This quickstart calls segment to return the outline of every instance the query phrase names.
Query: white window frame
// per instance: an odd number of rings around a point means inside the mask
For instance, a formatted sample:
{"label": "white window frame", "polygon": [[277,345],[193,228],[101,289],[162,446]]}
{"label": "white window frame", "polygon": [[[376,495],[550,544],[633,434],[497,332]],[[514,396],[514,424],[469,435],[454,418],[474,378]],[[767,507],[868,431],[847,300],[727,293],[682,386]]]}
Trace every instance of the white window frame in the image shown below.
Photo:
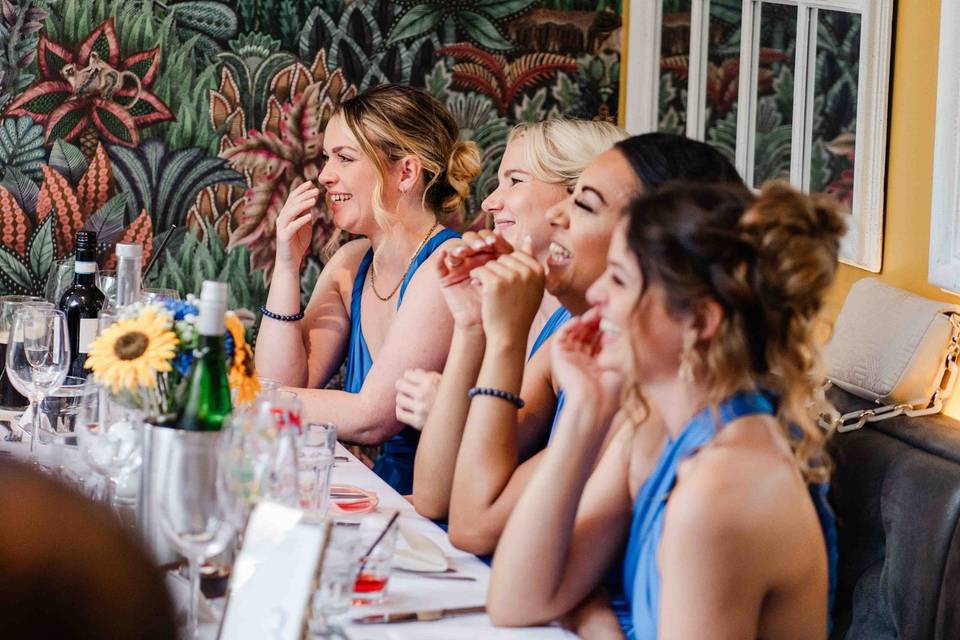
{"label": "white window frame", "polygon": [[960,40],[957,36],[960,25],[960,2],[945,0],[941,6],[940,39],[932,202],[929,250],[928,279],[931,284],[952,292],[960,292],[960,76],[957,72],[956,60],[960,53]]}
{"label": "white window frame", "polygon": [[[841,249],[841,261],[877,273],[882,264],[887,128],[887,111],[892,30],[893,0],[743,0],[742,24],[753,28],[742,28],[737,124],[736,167],[749,185],[753,183],[757,98],[760,9],[761,3],[799,6],[797,28],[790,181],[798,188],[808,190],[812,144],[812,120],[818,10],[850,11],[861,15],[861,46],[858,86],[853,211]],[[658,125],[662,0],[631,0],[629,8],[629,41],[628,45],[625,125],[633,133],[656,132]],[[690,60],[688,70],[686,136],[703,141],[705,134],[705,100],[710,0],[692,0]],[[960,51],[954,30],[949,38],[955,60]],[[957,255],[957,282],[960,282],[960,249]],[[960,211],[960,188],[954,190],[958,194],[956,211]],[[954,105],[960,105],[960,93],[955,92]],[[955,150],[960,150],[960,137],[954,140]],[[960,118],[960,110],[955,110],[954,125]],[[950,132],[960,136],[959,125]],[[960,248],[960,235],[952,246]],[[954,228],[960,229],[960,215]],[[960,175],[954,184],[960,187]],[[944,2],[945,6],[960,3]]]}

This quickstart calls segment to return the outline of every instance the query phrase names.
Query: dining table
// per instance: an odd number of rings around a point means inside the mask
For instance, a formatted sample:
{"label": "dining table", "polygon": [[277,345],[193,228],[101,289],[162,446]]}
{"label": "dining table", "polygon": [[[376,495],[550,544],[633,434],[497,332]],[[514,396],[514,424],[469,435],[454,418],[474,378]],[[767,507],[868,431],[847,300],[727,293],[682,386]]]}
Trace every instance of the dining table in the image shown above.
{"label": "dining table", "polygon": [[[574,634],[555,623],[549,626],[518,628],[495,627],[486,613],[453,616],[427,622],[403,622],[364,624],[355,621],[360,618],[377,614],[426,611],[482,606],[485,602],[490,576],[490,568],[476,556],[453,547],[446,532],[434,522],[418,514],[410,502],[391,487],[342,445],[337,443],[331,484],[352,486],[376,494],[379,502],[378,509],[397,510],[399,525],[406,531],[413,531],[426,537],[442,550],[452,570],[445,574],[422,575],[417,573],[394,570],[390,578],[384,598],[377,604],[353,605],[346,614],[336,619],[345,637],[354,640],[442,640],[477,639],[560,640],[577,638]],[[79,473],[82,458],[69,448],[40,445],[37,452],[40,466],[48,472],[72,468]],[[0,435],[0,463],[4,457],[29,459],[27,443],[13,442]],[[209,619],[201,626],[201,636],[205,639],[217,638],[218,620]],[[205,608],[209,615],[221,616],[223,612],[223,598],[210,600]],[[232,640],[224,634],[221,640]]]}

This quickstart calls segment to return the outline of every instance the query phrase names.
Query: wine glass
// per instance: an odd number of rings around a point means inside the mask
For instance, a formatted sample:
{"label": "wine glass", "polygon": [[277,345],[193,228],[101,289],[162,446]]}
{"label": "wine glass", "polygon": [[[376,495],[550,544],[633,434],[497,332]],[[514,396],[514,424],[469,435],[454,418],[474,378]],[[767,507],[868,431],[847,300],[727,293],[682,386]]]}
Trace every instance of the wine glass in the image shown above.
{"label": "wine glass", "polygon": [[14,388],[5,373],[6,353],[13,317],[16,310],[23,306],[39,306],[49,308],[54,308],[52,304],[36,296],[14,295],[0,296],[0,408],[9,410],[22,411],[28,404],[27,399]]}
{"label": "wine glass", "polygon": [[169,452],[169,462],[161,494],[160,527],[169,540],[189,562],[190,596],[186,638],[197,638],[200,570],[203,561],[224,551],[233,533],[226,506],[218,489],[218,432],[205,432],[177,431],[171,440]]}
{"label": "wine glass", "polygon": [[73,281],[75,268],[74,261],[74,257],[71,257],[60,260],[54,262],[48,273],[44,291],[45,298],[54,305],[58,305],[63,293],[69,288]]}
{"label": "wine glass", "polygon": [[135,469],[141,462],[141,421],[133,411],[125,409],[110,401],[104,389],[89,381],[81,392],[74,431],[83,461],[94,471],[105,479],[107,489],[103,501],[113,510],[113,501],[119,477],[125,472]]}
{"label": "wine glass", "polygon": [[60,386],[67,374],[70,348],[65,315],[61,311],[40,307],[25,307],[15,311],[6,356],[6,373],[15,388],[30,399],[30,409],[32,417],[32,428],[30,448],[30,455],[36,459],[36,446],[39,434],[40,416],[40,406],[45,396]]}

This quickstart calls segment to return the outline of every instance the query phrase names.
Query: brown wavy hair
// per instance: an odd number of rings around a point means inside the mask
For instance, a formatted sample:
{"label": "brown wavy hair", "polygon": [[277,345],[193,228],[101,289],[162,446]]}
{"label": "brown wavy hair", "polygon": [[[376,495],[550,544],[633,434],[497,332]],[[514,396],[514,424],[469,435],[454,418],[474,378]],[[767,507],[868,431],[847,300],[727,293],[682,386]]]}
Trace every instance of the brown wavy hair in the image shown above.
{"label": "brown wavy hair", "polygon": [[372,88],[342,103],[334,114],[343,118],[351,133],[376,166],[379,178],[374,191],[374,212],[380,226],[388,225],[389,217],[382,204],[382,189],[387,164],[396,162],[406,156],[415,156],[421,161],[424,187],[423,206],[435,212],[441,221],[461,211],[470,193],[470,184],[482,169],[480,155],[475,142],[461,140],[457,122],[443,104],[422,89],[396,84],[384,84]]}
{"label": "brown wavy hair", "polygon": [[676,318],[688,316],[707,298],[719,303],[725,313],[715,337],[696,347],[697,375],[710,389],[709,399],[714,405],[739,390],[760,388],[777,396],[778,417],[806,479],[815,481],[824,480],[829,470],[823,446],[823,435],[815,421],[824,401],[813,374],[820,360],[811,334],[825,294],[835,277],[841,235],[846,226],[832,197],[804,195],[783,182],[768,184],[757,198],[742,188],[678,182],[630,204],[626,239],[643,273],[644,293],[652,283],[664,289],[668,312]]}

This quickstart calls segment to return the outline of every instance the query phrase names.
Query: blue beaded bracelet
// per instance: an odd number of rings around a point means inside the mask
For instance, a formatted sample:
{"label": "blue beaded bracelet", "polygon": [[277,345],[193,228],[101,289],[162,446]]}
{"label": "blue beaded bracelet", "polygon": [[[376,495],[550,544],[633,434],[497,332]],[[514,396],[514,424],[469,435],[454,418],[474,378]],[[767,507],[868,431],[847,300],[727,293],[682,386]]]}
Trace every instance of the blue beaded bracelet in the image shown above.
{"label": "blue beaded bracelet", "polygon": [[304,311],[297,312],[299,313],[289,315],[277,314],[270,311],[264,306],[259,307],[259,310],[263,316],[279,321],[290,322],[301,320],[304,316]]}
{"label": "blue beaded bracelet", "polygon": [[517,409],[524,407],[525,403],[523,399],[516,394],[499,389],[483,387],[474,387],[469,389],[468,396],[471,399],[478,395],[491,396],[507,401],[516,406]]}

